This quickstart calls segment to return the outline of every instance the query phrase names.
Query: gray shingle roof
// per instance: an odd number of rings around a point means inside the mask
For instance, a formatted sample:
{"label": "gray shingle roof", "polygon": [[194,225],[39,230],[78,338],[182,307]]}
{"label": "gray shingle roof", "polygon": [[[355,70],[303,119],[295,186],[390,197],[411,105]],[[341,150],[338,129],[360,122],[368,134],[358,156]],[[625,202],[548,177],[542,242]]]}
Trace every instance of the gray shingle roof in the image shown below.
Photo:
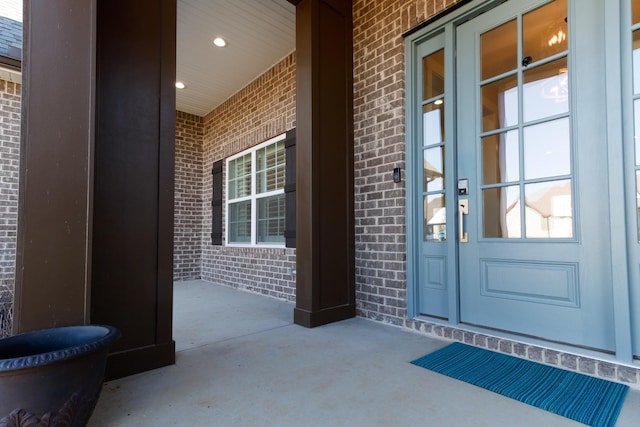
{"label": "gray shingle roof", "polygon": [[6,17],[0,16],[0,55],[7,56],[19,60],[21,59],[22,43],[22,22],[15,21]]}

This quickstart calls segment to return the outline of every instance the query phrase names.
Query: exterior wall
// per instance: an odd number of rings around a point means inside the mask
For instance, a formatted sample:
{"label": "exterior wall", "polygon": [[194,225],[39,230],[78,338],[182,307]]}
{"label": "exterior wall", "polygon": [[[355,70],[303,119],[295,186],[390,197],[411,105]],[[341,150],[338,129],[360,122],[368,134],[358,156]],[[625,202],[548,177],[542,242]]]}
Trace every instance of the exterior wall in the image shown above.
{"label": "exterior wall", "polygon": [[[203,249],[203,279],[218,283],[291,301],[295,300],[295,277],[291,274],[295,264],[295,249],[273,248],[246,248],[215,246],[211,245],[211,219],[212,179],[211,170],[214,162],[244,150],[295,127],[295,113],[296,67],[295,54],[291,54],[215,109],[204,118],[204,190],[205,210],[202,235]],[[223,170],[223,183],[226,178],[226,170]]]}
{"label": "exterior wall", "polygon": [[202,117],[197,116],[178,111],[176,115],[175,165],[174,216],[174,269],[173,273],[174,281],[201,279],[202,275],[202,247],[201,235],[204,204],[202,187],[204,178],[203,159],[203,121]]}
{"label": "exterior wall", "polygon": [[19,161],[21,113],[21,84],[0,79],[0,337],[10,333],[14,283],[17,229]]}
{"label": "exterior wall", "polygon": [[392,168],[399,167],[405,170],[405,106],[404,44],[403,33],[456,3],[452,0],[387,0],[381,1],[353,0],[354,26],[354,128],[356,295],[358,315],[398,326],[404,325],[406,317],[406,295],[405,182],[396,184],[392,179]]}

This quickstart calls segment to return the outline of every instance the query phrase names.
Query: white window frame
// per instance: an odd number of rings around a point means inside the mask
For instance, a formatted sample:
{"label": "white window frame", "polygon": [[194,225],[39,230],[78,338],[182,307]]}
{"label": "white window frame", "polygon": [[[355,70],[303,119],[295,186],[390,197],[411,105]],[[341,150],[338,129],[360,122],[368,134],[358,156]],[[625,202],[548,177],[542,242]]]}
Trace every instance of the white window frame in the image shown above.
{"label": "white window frame", "polygon": [[[284,187],[277,190],[256,194],[257,173],[256,168],[256,155],[257,151],[267,146],[277,143],[286,139],[286,133],[283,133],[259,144],[229,157],[225,161],[225,166],[226,170],[225,179],[225,245],[232,247],[254,247],[277,248],[285,248],[285,240],[281,243],[257,243],[257,206],[260,199],[271,197],[275,195],[284,194]],[[251,194],[248,196],[240,197],[233,199],[229,199],[229,163],[234,160],[251,153]],[[244,201],[251,201],[251,239],[250,243],[234,242],[230,242],[229,213],[230,205],[233,203],[243,202]]]}

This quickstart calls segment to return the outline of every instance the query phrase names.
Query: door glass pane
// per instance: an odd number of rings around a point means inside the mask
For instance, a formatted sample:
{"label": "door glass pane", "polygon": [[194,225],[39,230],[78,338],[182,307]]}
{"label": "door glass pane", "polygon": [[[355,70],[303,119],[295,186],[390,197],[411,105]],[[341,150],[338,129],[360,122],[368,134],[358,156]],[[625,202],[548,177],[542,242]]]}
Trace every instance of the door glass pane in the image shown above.
{"label": "door glass pane", "polygon": [[524,130],[524,171],[525,179],[534,179],[547,177],[569,175],[571,172],[569,118],[563,118],[527,127]]}
{"label": "door glass pane", "polygon": [[638,239],[640,242],[640,171],[636,171],[636,194],[637,216],[639,220],[638,223]]}
{"label": "door glass pane", "polygon": [[440,143],[444,141],[444,105],[443,100],[438,100],[434,102],[423,106],[423,129],[424,137],[423,142],[424,146],[428,146]]}
{"label": "door glass pane", "polygon": [[632,0],[632,23],[635,24],[640,22],[640,0]]}
{"label": "door glass pane", "polygon": [[444,48],[423,58],[423,101],[425,101],[444,94]]}
{"label": "door glass pane", "polygon": [[513,75],[499,80],[495,82],[482,86],[481,90],[482,102],[482,111],[483,131],[488,131],[514,125],[518,123],[518,87],[517,76]]}
{"label": "door glass pane", "polygon": [[513,70],[517,68],[517,20],[512,20],[494,29],[484,33],[480,36],[481,52],[481,79],[484,80],[497,75]]}
{"label": "door glass pane", "polygon": [[640,30],[633,31],[633,52],[632,56],[633,64],[633,80],[634,94],[640,93]]}
{"label": "door glass pane", "polygon": [[567,58],[565,57],[541,66],[526,70],[523,77],[524,82],[523,89],[523,105],[524,121],[527,122],[559,114],[567,113],[569,108],[568,103],[569,86],[568,77]]}
{"label": "door glass pane", "polygon": [[483,219],[484,237],[489,238],[521,238],[520,192],[518,186],[509,186],[507,187],[492,188],[483,190]]}
{"label": "door glass pane", "polygon": [[251,201],[244,201],[242,202],[234,203],[229,205],[229,243],[251,243]]}
{"label": "door glass pane", "polygon": [[436,194],[434,195],[429,195],[424,197],[424,241],[446,241],[446,219],[445,194]]}
{"label": "door glass pane", "polygon": [[424,152],[424,192],[438,191],[444,189],[444,146],[427,149]]}
{"label": "door glass pane", "polygon": [[525,213],[526,223],[526,238],[573,238],[572,192],[570,180],[562,180],[541,183],[529,184],[525,186],[525,197],[526,209]]}
{"label": "door glass pane", "polygon": [[491,184],[515,181],[519,180],[519,155],[518,132],[516,129],[505,133],[496,134],[482,138],[483,164],[483,184]]}
{"label": "door glass pane", "polygon": [[523,16],[523,58],[530,57],[532,62],[536,62],[555,54],[567,50],[568,42],[567,7],[566,0],[555,0]]}
{"label": "door glass pane", "polygon": [[635,156],[635,164],[640,167],[640,99],[636,99],[634,102],[634,134]]}

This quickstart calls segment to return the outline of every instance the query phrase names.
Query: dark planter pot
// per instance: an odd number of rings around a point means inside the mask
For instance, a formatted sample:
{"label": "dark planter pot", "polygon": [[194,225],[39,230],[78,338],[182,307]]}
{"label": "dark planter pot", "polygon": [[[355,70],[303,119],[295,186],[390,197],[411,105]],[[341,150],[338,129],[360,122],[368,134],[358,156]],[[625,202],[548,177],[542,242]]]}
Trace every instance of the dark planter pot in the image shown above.
{"label": "dark planter pot", "polygon": [[16,335],[0,340],[0,427],[14,427],[85,426],[94,409],[102,387],[105,369],[108,347],[121,336],[116,327],[88,325],[55,328],[35,331]]}

